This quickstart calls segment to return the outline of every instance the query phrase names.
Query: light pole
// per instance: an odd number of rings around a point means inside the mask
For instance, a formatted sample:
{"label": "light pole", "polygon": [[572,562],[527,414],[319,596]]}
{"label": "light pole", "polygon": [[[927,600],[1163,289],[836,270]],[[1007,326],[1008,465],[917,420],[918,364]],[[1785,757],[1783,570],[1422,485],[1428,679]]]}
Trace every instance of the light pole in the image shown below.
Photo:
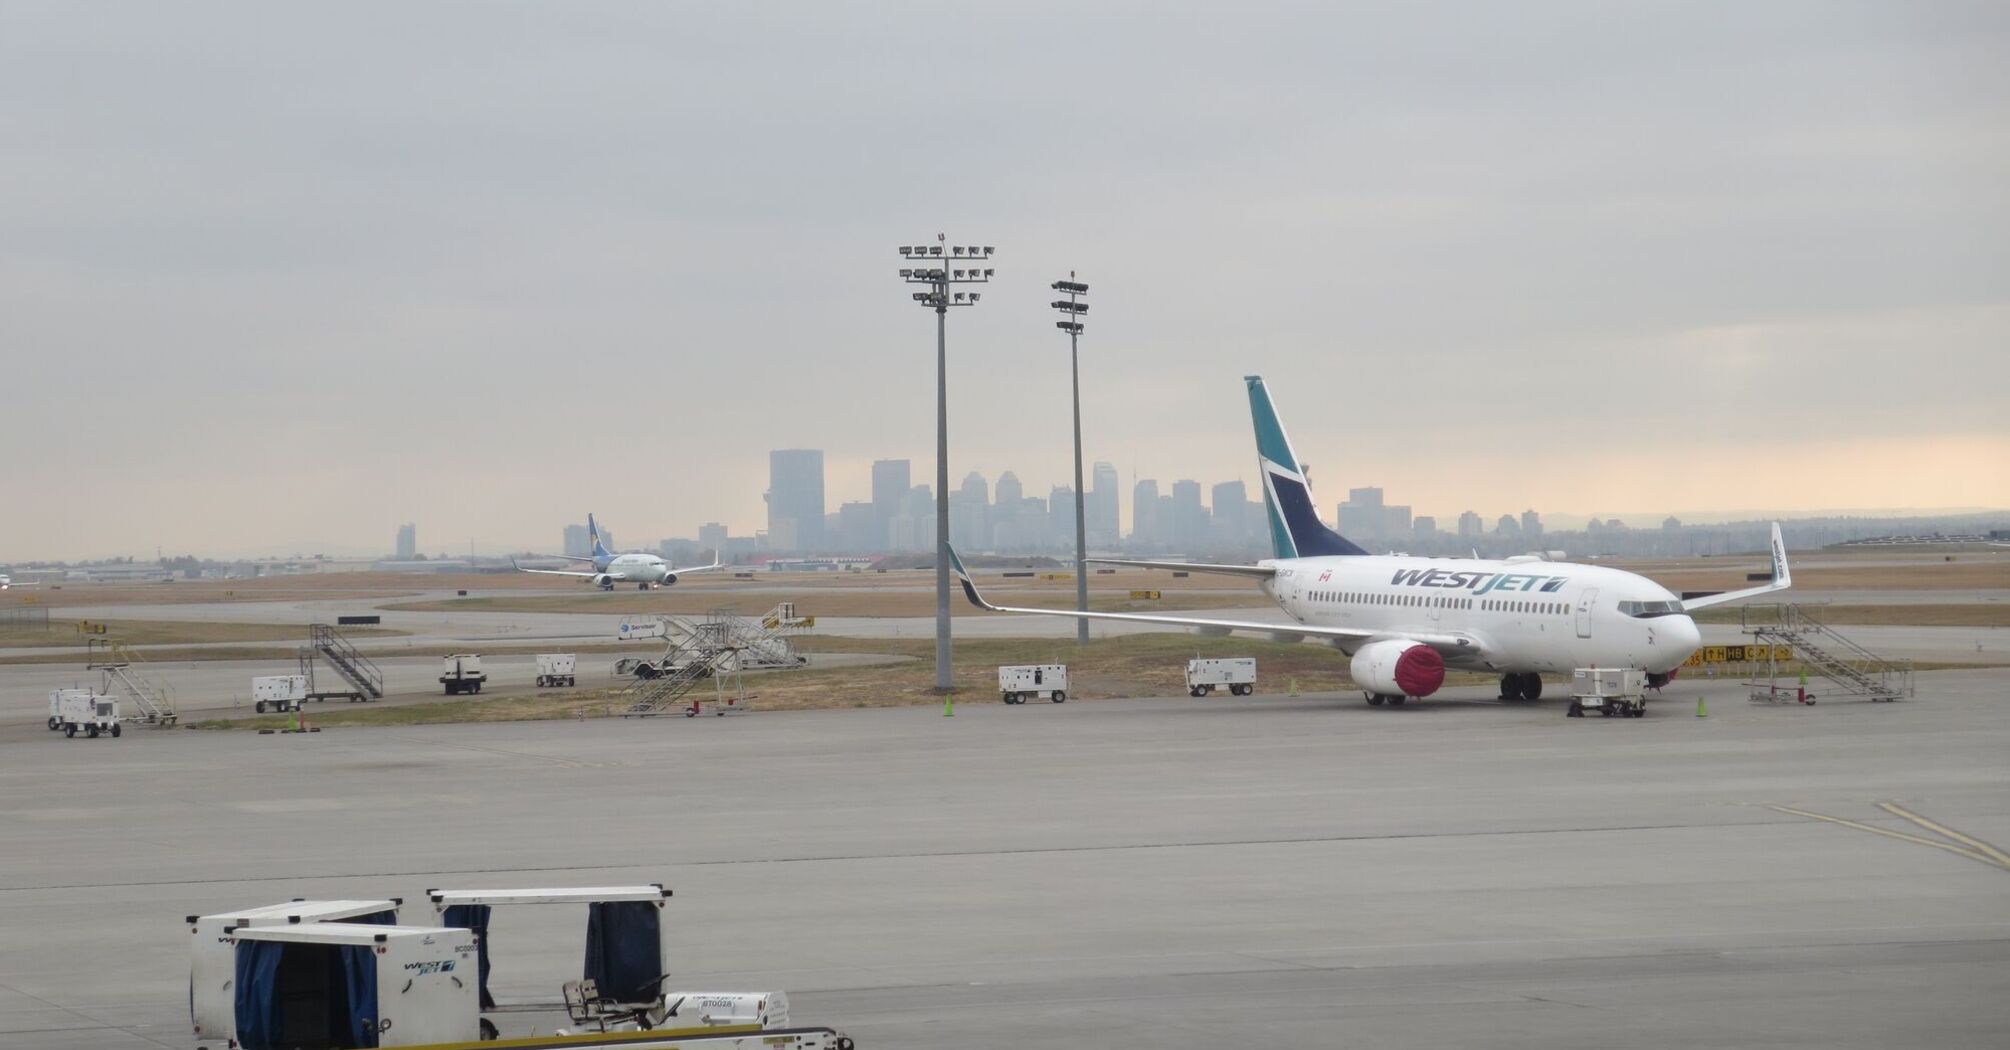
{"label": "light pole", "polygon": [[[1056,322],[1057,327],[1069,334],[1073,399],[1074,477],[1077,607],[1082,612],[1088,611],[1085,529],[1085,502],[1083,468],[1078,353],[1078,339],[1084,328],[1081,318],[1090,309],[1084,301],[1089,286],[1075,280],[1076,272],[1070,271],[1069,279],[1052,283],[1052,289],[1067,296],[1064,300],[1055,300],[1051,306],[1062,314],[1063,320]],[[1089,622],[1085,618],[1076,620],[1078,645],[1089,642]]]}
{"label": "light pole", "polygon": [[900,269],[899,274],[906,283],[922,287],[911,295],[913,300],[937,314],[937,352],[936,549],[936,690],[945,694],[953,688],[949,593],[949,540],[946,383],[946,315],[949,307],[974,305],[982,295],[975,291],[953,291],[951,285],[987,283],[994,272],[988,265],[995,248],[988,246],[946,246],[946,235],[938,233],[937,244],[902,246],[897,251],[912,266]]}

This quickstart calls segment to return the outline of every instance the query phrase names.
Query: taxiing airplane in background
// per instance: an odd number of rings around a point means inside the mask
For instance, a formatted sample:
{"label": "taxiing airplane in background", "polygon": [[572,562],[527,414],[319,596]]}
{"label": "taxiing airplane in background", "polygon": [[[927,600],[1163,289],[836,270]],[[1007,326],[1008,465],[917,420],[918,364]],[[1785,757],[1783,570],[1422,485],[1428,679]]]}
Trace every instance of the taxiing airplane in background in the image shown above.
{"label": "taxiing airplane in background", "polygon": [[657,555],[645,553],[616,554],[608,550],[600,538],[593,516],[588,514],[588,527],[591,549],[591,556],[558,555],[554,557],[593,564],[593,571],[532,569],[516,566],[519,572],[564,576],[589,580],[603,590],[613,590],[617,583],[635,583],[641,591],[655,586],[670,586],[675,584],[680,575],[721,570],[723,566],[716,550],[714,562],[707,565],[675,569]]}
{"label": "taxiing airplane in background", "polygon": [[1295,622],[1286,624],[1136,614],[1005,607],[987,603],[952,550],[952,565],[971,603],[995,612],[1191,627],[1204,634],[1259,633],[1283,642],[1322,639],[1351,658],[1350,672],[1371,705],[1397,704],[1438,691],[1448,668],[1500,674],[1502,698],[1530,700],[1540,697],[1543,672],[1568,674],[1577,667],[1636,668],[1646,672],[1651,685],[1665,684],[1701,643],[1691,611],[1786,589],[1792,583],[1778,523],[1771,535],[1772,582],[1762,586],[1685,600],[1645,577],[1614,568],[1520,556],[1499,560],[1372,555],[1321,522],[1304,473],[1259,375],[1246,378],[1275,557],[1248,566],[1098,559],[1107,563],[1245,577],[1257,583]]}

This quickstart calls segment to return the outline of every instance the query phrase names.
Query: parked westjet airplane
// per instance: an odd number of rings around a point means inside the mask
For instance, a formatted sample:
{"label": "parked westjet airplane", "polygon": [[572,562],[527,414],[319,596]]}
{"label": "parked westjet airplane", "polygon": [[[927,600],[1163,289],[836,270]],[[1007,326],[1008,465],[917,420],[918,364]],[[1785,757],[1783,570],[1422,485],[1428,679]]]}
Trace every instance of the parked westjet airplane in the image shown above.
{"label": "parked westjet airplane", "polygon": [[954,551],[951,564],[972,604],[996,612],[1186,626],[1212,636],[1251,631],[1282,641],[1321,638],[1352,658],[1350,672],[1371,705],[1397,704],[1438,691],[1448,668],[1501,674],[1501,696],[1506,699],[1538,699],[1542,688],[1540,674],[1590,667],[1642,669],[1653,685],[1665,684],[1701,642],[1691,611],[1789,588],[1791,580],[1779,526],[1774,523],[1771,540],[1772,583],[1685,601],[1645,577],[1609,567],[1544,560],[1535,554],[1495,560],[1373,555],[1321,523],[1304,473],[1259,376],[1248,376],[1248,389],[1275,557],[1250,566],[1114,560],[1115,564],[1240,576],[1255,580],[1296,624],[1217,620],[1158,615],[1003,607],[985,601]]}
{"label": "parked westjet airplane", "polygon": [[595,567],[592,572],[517,568],[520,572],[565,576],[590,580],[603,590],[613,590],[616,583],[634,582],[645,592],[653,586],[672,586],[681,574],[715,571],[723,568],[716,550],[714,562],[707,565],[675,569],[657,555],[645,553],[631,553],[615,554],[608,550],[600,538],[593,516],[589,513],[588,520],[591,556],[558,555],[554,557],[590,563]]}

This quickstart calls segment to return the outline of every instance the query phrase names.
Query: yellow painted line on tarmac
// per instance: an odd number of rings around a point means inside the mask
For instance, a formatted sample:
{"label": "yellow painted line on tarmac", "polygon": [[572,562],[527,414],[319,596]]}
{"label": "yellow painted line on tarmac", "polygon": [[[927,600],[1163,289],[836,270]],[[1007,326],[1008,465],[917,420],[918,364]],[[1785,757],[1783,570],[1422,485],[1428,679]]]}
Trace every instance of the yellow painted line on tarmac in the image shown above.
{"label": "yellow painted line on tarmac", "polygon": [[1940,824],[1893,803],[1879,803],[1880,808],[1929,830],[1970,847],[1986,855],[1998,864],[2010,869],[2010,855],[1986,842]]}
{"label": "yellow painted line on tarmac", "polygon": [[1900,840],[1944,850],[1993,866],[2010,870],[2010,866],[2003,865],[1983,853],[1949,843],[1879,827],[1859,822],[1779,805],[1769,805],[1768,808],[1784,813],[1832,823]]}

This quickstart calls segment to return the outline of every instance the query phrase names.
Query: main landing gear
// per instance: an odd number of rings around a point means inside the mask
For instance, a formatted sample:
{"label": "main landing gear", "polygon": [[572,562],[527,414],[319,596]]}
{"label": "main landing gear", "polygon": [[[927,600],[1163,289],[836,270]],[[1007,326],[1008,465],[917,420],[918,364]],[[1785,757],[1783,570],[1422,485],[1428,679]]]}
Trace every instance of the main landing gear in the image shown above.
{"label": "main landing gear", "polygon": [[1543,685],[1540,674],[1532,672],[1510,673],[1502,676],[1500,699],[1506,701],[1534,701],[1540,698]]}
{"label": "main landing gear", "polygon": [[1398,706],[1404,704],[1408,697],[1402,695],[1365,693],[1364,695],[1368,704],[1372,706],[1383,706],[1385,703],[1390,706]]}

